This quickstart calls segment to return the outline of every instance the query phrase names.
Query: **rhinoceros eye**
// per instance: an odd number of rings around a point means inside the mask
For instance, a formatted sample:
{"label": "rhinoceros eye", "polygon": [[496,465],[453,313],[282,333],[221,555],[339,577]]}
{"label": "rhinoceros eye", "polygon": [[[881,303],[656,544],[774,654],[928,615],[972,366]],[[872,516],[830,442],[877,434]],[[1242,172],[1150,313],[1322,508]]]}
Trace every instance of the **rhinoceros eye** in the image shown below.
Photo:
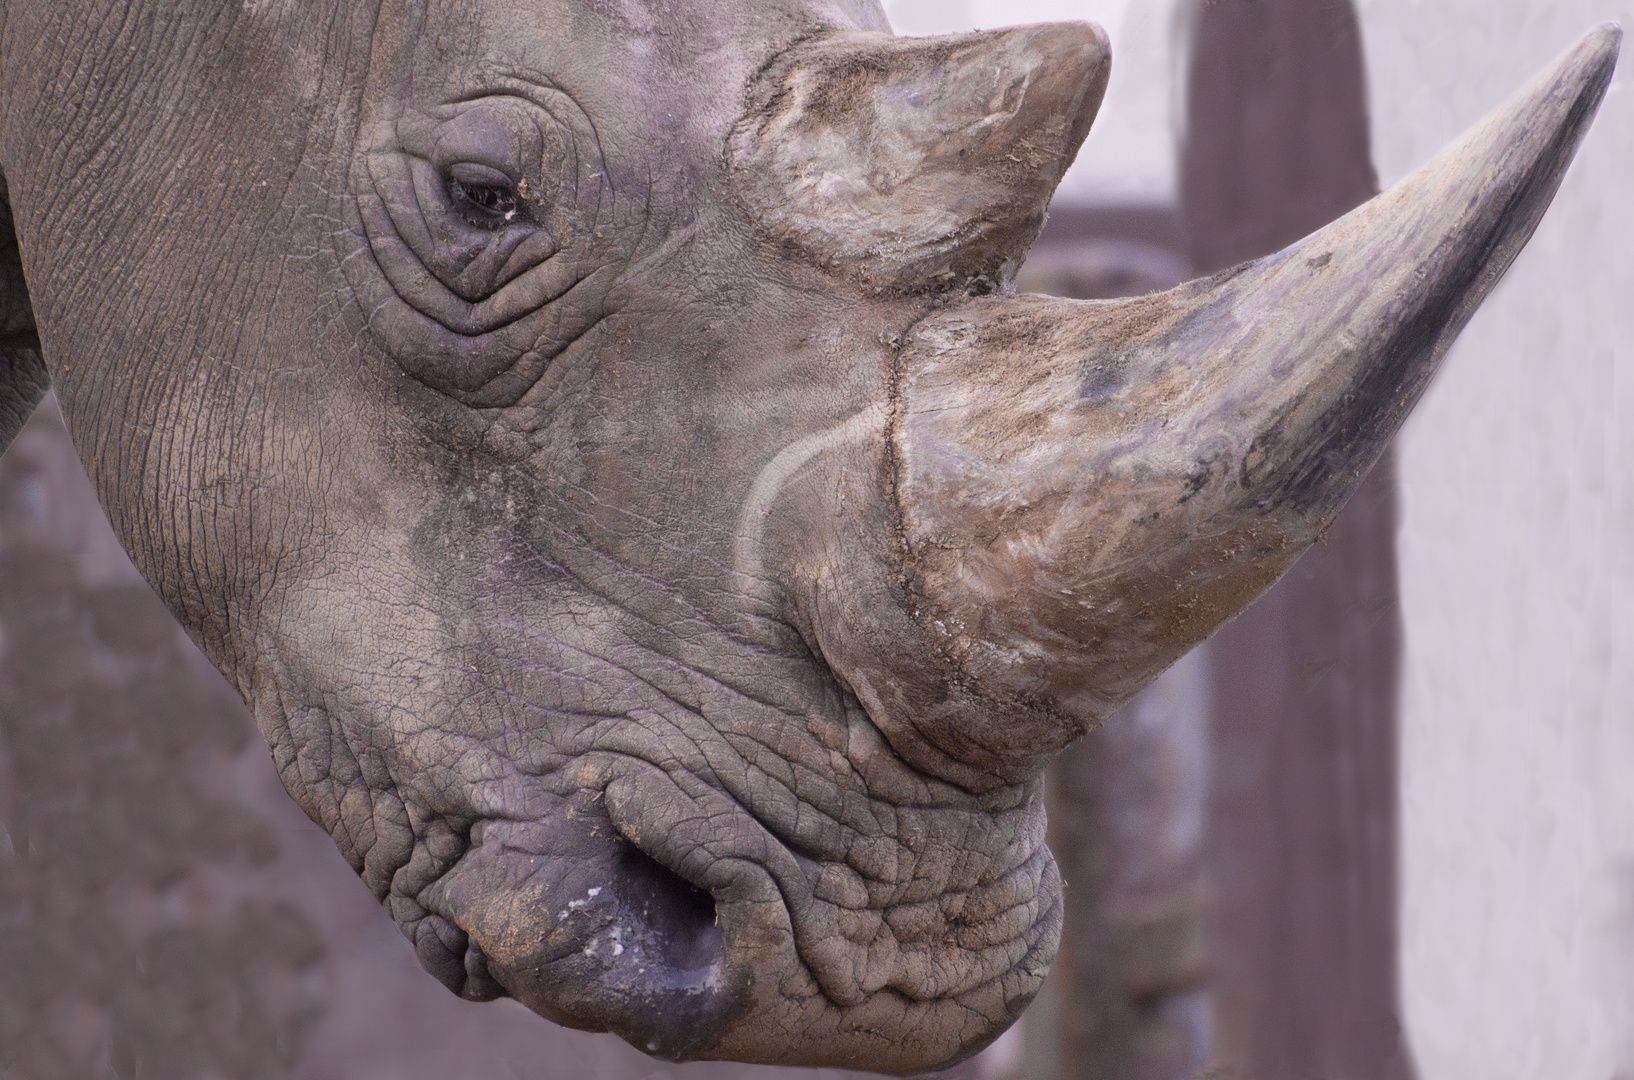
{"label": "rhinoceros eye", "polygon": [[525,215],[525,204],[516,184],[506,174],[485,166],[463,163],[450,168],[447,182],[449,197],[456,211],[472,226],[487,229],[498,229],[517,221]]}

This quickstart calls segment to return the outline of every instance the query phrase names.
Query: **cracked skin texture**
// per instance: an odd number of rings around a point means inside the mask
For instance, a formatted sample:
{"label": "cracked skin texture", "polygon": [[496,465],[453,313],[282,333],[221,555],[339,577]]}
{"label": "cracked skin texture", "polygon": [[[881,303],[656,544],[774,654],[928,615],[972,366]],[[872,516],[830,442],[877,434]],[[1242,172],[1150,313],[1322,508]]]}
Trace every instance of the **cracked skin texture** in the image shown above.
{"label": "cracked skin texture", "polygon": [[[734,531],[747,493],[778,453],[889,398],[894,340],[973,278],[994,282],[1037,226],[1041,195],[992,200],[993,230],[1013,236],[932,289],[887,290],[790,252],[743,208],[724,154],[753,78],[786,49],[836,33],[886,30],[874,4],[657,5],[527,0],[236,5],[86,2],[9,5],[3,168],[46,362],[71,431],[117,534],[171,610],[249,703],[288,790],[391,911],[430,972],[470,999],[511,995],[558,1023],[614,1031],[653,1054],[917,1072],[974,1054],[1013,1022],[1049,971],[1060,929],[1060,884],[1044,841],[1041,780],[964,766],[902,719],[873,712],[824,656],[857,617],[919,637],[897,568],[885,414],[778,480],[745,582]],[[470,192],[498,175],[519,195],[493,221]],[[879,611],[852,611],[825,581],[877,588]],[[1055,157],[1068,161],[1084,131],[1054,123]],[[15,62],[23,41],[46,43],[28,65]]]}
{"label": "cracked skin texture", "polygon": [[[1041,763],[1274,578],[1342,501],[1546,205],[1610,75],[1615,35],[1593,35],[1467,155],[1491,174],[1444,165],[1456,210],[1409,191],[1309,241],[1332,248],[1229,275],[1117,309],[969,295],[1002,290],[1038,225],[1053,180],[1021,182],[1015,161],[1064,171],[1106,82],[1106,38],[1085,23],[899,44],[872,0],[332,0],[219,5],[209,0],[13,0],[3,9],[0,162],[26,280],[6,275],[8,325],[33,321],[44,366],[115,533],[179,621],[250,705],[286,787],[393,914],[429,972],[465,998],[513,997],[558,1023],[616,1033],[653,1055],[918,1072],[960,1061],[998,1037],[1039,989],[1060,938],[1061,883],[1044,841]],[[1100,515],[1116,544],[1049,525],[1119,452],[1124,391],[1177,426],[1106,474],[1133,494]],[[811,227],[850,214],[857,191],[814,175],[765,133],[782,131],[826,154],[841,145],[879,148],[866,189],[901,244]],[[1283,401],[1248,369],[1216,410],[1210,383],[1155,362],[1131,390],[1119,365],[1196,334],[1196,355],[1263,357]],[[1105,634],[1055,587],[1099,558],[1136,573],[1102,580],[1098,603],[1136,616]],[[1335,313],[1321,372],[1358,367],[1359,377],[1286,378],[1302,353],[1280,328]],[[31,339],[18,338],[1,404],[14,416],[43,389]],[[1332,301],[1370,252],[1403,284],[1349,304]],[[1158,507],[1212,506],[1204,534],[1134,513],[1152,476]],[[991,415],[1006,400],[1105,437],[1039,442],[1035,420]],[[952,227],[912,193],[949,190],[952,176],[978,221]],[[1259,289],[1301,317],[1233,322]],[[1043,558],[994,559],[999,534]],[[1017,474],[1014,463],[1042,448],[1051,468]],[[1183,439],[1193,419],[1230,445]],[[846,75],[845,94],[822,92],[823,71]],[[943,98],[930,77],[954,64]]]}

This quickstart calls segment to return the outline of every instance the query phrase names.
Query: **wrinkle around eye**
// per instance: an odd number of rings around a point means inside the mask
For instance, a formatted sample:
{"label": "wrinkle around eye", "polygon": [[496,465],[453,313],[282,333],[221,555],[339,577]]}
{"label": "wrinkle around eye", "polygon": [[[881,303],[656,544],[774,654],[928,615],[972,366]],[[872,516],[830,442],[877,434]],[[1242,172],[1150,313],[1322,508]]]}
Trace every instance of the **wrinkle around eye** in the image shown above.
{"label": "wrinkle around eye", "polygon": [[[367,163],[375,191],[363,195],[359,202],[377,201],[384,215],[370,215],[368,205],[361,206],[366,230],[380,260],[380,241],[394,236],[421,267],[442,283],[457,300],[474,306],[493,299],[516,279],[543,265],[560,250],[555,238],[545,229],[529,226],[515,226],[492,232],[461,229],[448,223],[451,214],[444,205],[443,178],[428,161],[411,157],[405,165],[398,155],[374,156]],[[457,332],[468,332],[438,316],[438,311],[420,308]],[[382,261],[382,269],[390,273],[393,268]],[[414,268],[410,263],[406,276],[412,277]]]}
{"label": "wrinkle around eye", "polygon": [[556,241],[542,230],[508,229],[507,236],[483,249],[460,275],[448,283],[450,290],[467,301],[478,302],[509,285],[513,280],[557,254]]}
{"label": "wrinkle around eye", "polygon": [[[461,236],[462,229],[445,224],[454,213],[445,205],[443,177],[429,162],[414,158],[408,167],[418,213],[401,200],[381,198],[399,236],[422,263],[462,299],[473,303],[488,297],[527,270],[557,253],[557,240],[545,229],[529,225],[513,225],[494,231]],[[443,220],[440,230],[447,238],[440,246],[432,233],[432,221]],[[370,164],[379,191],[388,183]]]}
{"label": "wrinkle around eye", "polygon": [[[371,331],[404,371],[428,385],[480,407],[501,406],[517,401],[544,373],[553,359],[608,316],[603,297],[614,276],[610,267],[599,267],[576,279],[561,298],[571,313],[552,304],[492,331],[472,336],[453,331],[403,298],[383,272],[348,268],[348,274]],[[364,248],[353,259],[367,259],[370,253]],[[575,294],[585,293],[581,302]]]}
{"label": "wrinkle around eye", "polygon": [[583,279],[576,267],[553,256],[531,267],[481,301],[473,302],[462,298],[436,277],[394,229],[384,200],[371,193],[360,197],[359,205],[366,235],[375,260],[398,297],[454,334],[470,337],[486,335],[539,312],[545,305],[559,299]]}

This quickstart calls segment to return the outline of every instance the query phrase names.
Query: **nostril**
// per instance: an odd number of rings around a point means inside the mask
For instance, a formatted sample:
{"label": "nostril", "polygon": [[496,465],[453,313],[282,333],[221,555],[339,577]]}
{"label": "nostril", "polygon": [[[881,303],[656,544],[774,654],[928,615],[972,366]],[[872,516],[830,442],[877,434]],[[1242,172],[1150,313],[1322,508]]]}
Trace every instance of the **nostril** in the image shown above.
{"label": "nostril", "polygon": [[745,1003],[745,988],[727,961],[726,936],[718,923],[716,900],[614,832],[608,823],[586,836],[587,814],[567,819],[566,826],[583,831],[565,836],[564,821],[488,821],[471,830],[472,846],[433,885],[398,899],[393,912],[405,922],[426,966],[464,997],[482,999],[506,993],[554,1021],[589,1030],[611,1030],[655,1056],[681,1059],[712,1038]]}
{"label": "nostril", "polygon": [[571,998],[580,1003],[573,1011],[597,1017],[618,1034],[657,1057],[684,1060],[699,1041],[706,1041],[736,1008],[739,996],[723,980],[724,942],[713,898],[633,846],[621,841],[599,885],[586,887],[559,923],[575,946],[556,973],[556,999]]}
{"label": "nostril", "polygon": [[715,901],[707,891],[697,888],[633,846],[624,845],[618,858],[616,872],[620,882],[619,892],[627,910],[637,919],[641,930],[638,936],[639,945],[652,951],[651,961],[673,973],[698,973],[717,965],[723,951]]}

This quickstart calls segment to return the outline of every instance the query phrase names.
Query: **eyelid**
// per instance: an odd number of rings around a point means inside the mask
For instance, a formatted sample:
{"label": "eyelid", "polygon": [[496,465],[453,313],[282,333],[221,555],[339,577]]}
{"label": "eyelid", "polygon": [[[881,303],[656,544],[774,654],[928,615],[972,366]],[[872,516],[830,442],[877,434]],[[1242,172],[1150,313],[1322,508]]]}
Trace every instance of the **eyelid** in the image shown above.
{"label": "eyelid", "polygon": [[462,185],[482,187],[496,187],[515,188],[518,184],[507,173],[491,167],[471,162],[458,162],[448,168],[448,176]]}

